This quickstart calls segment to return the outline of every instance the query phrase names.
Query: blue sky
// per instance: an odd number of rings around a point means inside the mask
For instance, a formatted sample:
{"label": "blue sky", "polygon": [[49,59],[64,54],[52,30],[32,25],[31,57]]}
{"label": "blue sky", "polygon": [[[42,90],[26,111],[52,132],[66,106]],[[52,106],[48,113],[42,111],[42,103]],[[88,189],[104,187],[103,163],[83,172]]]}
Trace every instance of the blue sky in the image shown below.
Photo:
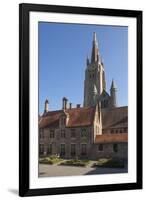
{"label": "blue sky", "polygon": [[99,44],[99,48],[100,54],[104,62],[106,79],[107,86],[107,90],[109,93],[111,82],[113,77],[118,88],[118,105],[121,106],[127,105],[128,99],[128,84],[127,86],[128,78],[128,27],[111,26],[91,25],[65,24],[59,23],[48,23],[40,22],[39,25],[39,113],[42,113],[44,109],[44,102],[46,98],[50,101],[49,108],[51,110],[56,110],[61,109],[62,105],[62,97],[67,97],[71,103],[72,102],[74,106],[79,103],[79,104],[83,104],[84,86],[84,82],[86,63],[86,59],[87,55],[91,57],[92,42],[93,36],[93,32],[96,32],[97,38]]}

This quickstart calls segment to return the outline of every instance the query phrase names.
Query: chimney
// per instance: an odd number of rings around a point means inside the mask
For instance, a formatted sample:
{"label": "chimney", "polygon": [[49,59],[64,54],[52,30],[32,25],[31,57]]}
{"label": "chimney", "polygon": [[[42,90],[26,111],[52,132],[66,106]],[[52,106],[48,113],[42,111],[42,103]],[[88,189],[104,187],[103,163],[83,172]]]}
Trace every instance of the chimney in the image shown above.
{"label": "chimney", "polygon": [[45,101],[44,113],[47,113],[49,110],[49,102],[47,98]]}
{"label": "chimney", "polygon": [[63,110],[67,109],[67,103],[68,99],[65,97],[63,97],[62,102],[62,108]]}
{"label": "chimney", "polygon": [[80,104],[77,104],[77,108],[80,108]]}
{"label": "chimney", "polygon": [[72,103],[69,103],[69,109],[72,109]]}

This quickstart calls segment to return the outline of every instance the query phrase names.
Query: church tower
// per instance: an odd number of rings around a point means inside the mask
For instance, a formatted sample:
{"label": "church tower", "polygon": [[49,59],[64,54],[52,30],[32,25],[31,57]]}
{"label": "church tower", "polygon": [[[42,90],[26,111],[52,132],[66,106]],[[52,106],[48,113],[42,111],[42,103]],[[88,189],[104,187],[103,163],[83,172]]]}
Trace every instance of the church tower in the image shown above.
{"label": "church tower", "polygon": [[87,63],[86,61],[87,66],[85,72],[84,91],[84,107],[96,106],[94,105],[96,105],[99,98],[103,91],[104,90],[106,90],[105,74],[104,70],[104,66],[99,53],[99,46],[96,38],[96,34],[94,31],[93,35],[92,50],[91,57],[91,61],[87,56]]}

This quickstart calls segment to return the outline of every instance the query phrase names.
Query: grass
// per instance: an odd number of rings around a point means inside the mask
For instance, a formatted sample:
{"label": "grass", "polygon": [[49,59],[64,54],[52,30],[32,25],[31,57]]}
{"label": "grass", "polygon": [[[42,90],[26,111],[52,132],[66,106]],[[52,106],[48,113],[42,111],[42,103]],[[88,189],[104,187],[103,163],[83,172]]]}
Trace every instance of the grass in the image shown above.
{"label": "grass", "polygon": [[80,166],[85,167],[91,162],[88,160],[82,160],[74,159],[70,159],[72,160],[68,160],[66,161],[61,163],[61,165],[65,165],[74,166]]}
{"label": "grass", "polygon": [[40,158],[39,163],[44,164],[50,164],[51,165],[59,163],[63,160],[61,159],[56,156],[49,156],[51,157]]}
{"label": "grass", "polygon": [[103,158],[105,159],[100,159],[95,163],[94,163],[93,167],[100,167],[115,168],[124,168],[124,162],[122,159],[118,159],[108,158],[110,159]]}

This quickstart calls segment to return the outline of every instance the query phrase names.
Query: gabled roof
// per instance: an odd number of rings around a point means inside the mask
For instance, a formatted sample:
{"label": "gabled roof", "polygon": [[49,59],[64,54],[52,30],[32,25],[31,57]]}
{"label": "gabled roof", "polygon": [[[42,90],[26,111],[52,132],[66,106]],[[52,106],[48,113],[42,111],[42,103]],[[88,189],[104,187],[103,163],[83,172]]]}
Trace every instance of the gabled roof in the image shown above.
{"label": "gabled roof", "polygon": [[128,125],[128,107],[126,106],[124,107],[118,107],[110,109],[102,109],[102,127],[103,129],[110,128],[114,128],[127,127]]}
{"label": "gabled roof", "polygon": [[[85,126],[89,126],[93,124],[95,112],[95,107],[90,107],[85,108],[85,107],[83,108],[77,108],[67,109],[66,108],[65,113],[67,113],[69,118],[67,125],[67,127],[72,127]],[[65,112],[62,110],[59,110],[55,111],[50,111],[43,115],[41,118],[39,125],[40,128],[51,127],[59,127],[59,120],[62,115]]]}
{"label": "gabled roof", "polygon": [[126,133],[122,133],[120,134],[108,134],[96,135],[95,143],[112,143],[116,142],[119,143],[124,142],[128,142],[128,134]]}

